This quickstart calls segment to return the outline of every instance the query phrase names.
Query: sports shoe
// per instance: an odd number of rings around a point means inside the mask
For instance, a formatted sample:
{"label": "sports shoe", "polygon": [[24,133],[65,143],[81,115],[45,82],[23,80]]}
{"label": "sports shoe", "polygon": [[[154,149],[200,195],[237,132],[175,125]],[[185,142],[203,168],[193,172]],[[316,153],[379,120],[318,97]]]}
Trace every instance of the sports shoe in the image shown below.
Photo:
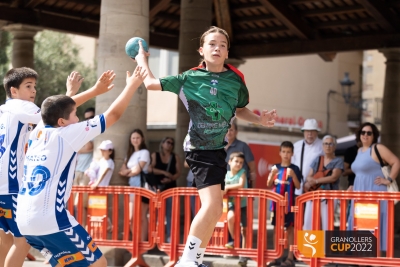
{"label": "sports shoe", "polygon": [[197,267],[201,266],[206,267],[208,266],[201,264],[202,265],[198,265],[198,263],[196,261],[192,262],[185,262],[180,264],[180,261],[178,261],[175,266],[176,267]]}
{"label": "sports shoe", "polygon": [[200,265],[197,266],[199,267],[208,267],[208,266],[204,264],[200,264]]}
{"label": "sports shoe", "polygon": [[239,257],[238,265],[243,266],[247,266],[247,264],[248,258],[244,257]]}
{"label": "sports shoe", "polygon": [[225,247],[229,249],[233,249],[234,247],[234,243],[235,242],[231,241],[227,243],[226,242]]}

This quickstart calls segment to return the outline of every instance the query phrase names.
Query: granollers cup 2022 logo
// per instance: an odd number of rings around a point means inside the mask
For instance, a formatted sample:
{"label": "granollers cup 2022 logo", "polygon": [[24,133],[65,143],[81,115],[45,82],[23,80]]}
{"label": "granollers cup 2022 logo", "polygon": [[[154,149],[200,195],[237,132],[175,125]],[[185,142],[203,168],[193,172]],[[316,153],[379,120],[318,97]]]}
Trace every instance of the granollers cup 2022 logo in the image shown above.
{"label": "granollers cup 2022 logo", "polygon": [[317,231],[298,231],[297,238],[297,248],[304,257],[313,258],[336,257],[377,257],[377,238],[369,231],[341,231],[337,230],[331,231],[325,231],[319,230]]}

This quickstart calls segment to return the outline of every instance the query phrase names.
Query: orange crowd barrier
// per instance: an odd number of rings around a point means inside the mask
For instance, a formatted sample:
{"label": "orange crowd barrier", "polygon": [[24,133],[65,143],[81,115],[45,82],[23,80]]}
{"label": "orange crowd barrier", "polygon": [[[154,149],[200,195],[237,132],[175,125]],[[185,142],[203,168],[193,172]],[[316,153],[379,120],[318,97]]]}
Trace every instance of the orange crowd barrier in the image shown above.
{"label": "orange crowd barrier", "polygon": [[[292,208],[295,213],[294,244],[291,248],[298,259],[308,264],[312,267],[319,267],[327,264],[334,263],[353,265],[380,265],[397,267],[400,266],[400,258],[394,258],[394,200],[400,200],[400,193],[378,192],[355,192],[341,191],[319,190],[301,195],[296,200],[296,206]],[[335,202],[340,204],[340,221],[339,230],[347,230],[347,208],[350,200],[353,200],[356,208],[354,212],[354,226],[352,230],[368,230],[372,232],[377,239],[377,257],[320,257],[322,258],[315,257],[307,258],[298,250],[298,231],[303,229],[304,217],[304,206],[308,201],[312,201],[312,230],[322,230],[321,225],[321,201],[327,201],[327,230],[334,230],[334,212]],[[380,241],[381,243],[380,229],[385,229],[385,232],[387,240],[386,244],[387,248],[385,257],[380,257]],[[381,225],[381,220],[380,203],[387,200],[387,225]]]}
{"label": "orange crowd barrier", "polygon": [[[68,208],[81,224],[83,216],[83,209],[87,206],[88,215],[87,224],[88,231],[94,239],[97,245],[108,246],[126,249],[132,253],[132,259],[124,266],[148,266],[140,255],[156,246],[167,254],[170,260],[165,266],[174,266],[183,252],[192,219],[190,205],[191,197],[195,195],[195,209],[197,213],[201,205],[196,188],[173,188],[160,193],[155,193],[142,188],[118,186],[100,187],[94,191],[86,186],[73,186],[72,194],[78,194],[77,214],[74,214],[74,204],[71,200],[68,204]],[[284,217],[287,204],[287,198],[268,190],[254,189],[229,190],[227,197],[233,197],[236,203],[240,203],[241,197],[246,197],[247,205],[247,214],[246,245],[243,249],[241,245],[240,213],[241,209],[240,205],[235,205],[235,222],[234,239],[234,250],[224,247],[228,240],[228,233],[227,222],[223,219],[219,222],[207,247],[206,254],[242,256],[250,258],[257,262],[257,266],[264,266],[270,261],[283,255],[284,248],[287,243],[284,232]],[[271,250],[267,248],[267,211],[270,200],[277,203],[275,212],[276,220],[274,246]],[[140,216],[142,207],[141,202],[142,197],[149,199],[148,240],[141,240],[140,235],[143,228]],[[167,201],[170,197],[172,201],[171,224],[169,243],[167,240],[165,223]],[[258,215],[258,230],[256,236],[257,240],[253,243],[253,222]],[[89,193],[89,205],[84,205],[83,193]],[[129,219],[129,204],[132,198],[133,202],[132,210],[133,218]],[[255,200],[259,203],[257,214],[253,213]]]}

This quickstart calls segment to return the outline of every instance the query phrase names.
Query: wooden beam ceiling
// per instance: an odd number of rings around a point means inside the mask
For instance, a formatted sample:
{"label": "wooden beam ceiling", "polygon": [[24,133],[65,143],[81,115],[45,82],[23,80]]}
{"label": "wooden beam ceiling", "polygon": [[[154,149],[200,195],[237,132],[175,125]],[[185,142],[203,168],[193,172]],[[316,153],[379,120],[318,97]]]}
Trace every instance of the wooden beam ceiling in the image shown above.
{"label": "wooden beam ceiling", "polygon": [[233,40],[232,27],[230,13],[229,5],[228,0],[213,0],[215,17],[216,15],[217,26],[223,29],[225,29],[231,39],[231,41]]}
{"label": "wooden beam ceiling", "polygon": [[248,17],[235,17],[233,20],[233,21],[235,24],[246,23],[250,23],[260,21],[266,21],[275,20],[277,19],[274,15],[270,14],[265,14],[263,15],[254,16]]}
{"label": "wooden beam ceiling", "polygon": [[237,5],[239,4],[232,4],[231,7],[231,12],[235,12],[240,11],[240,12],[250,10],[248,9],[261,8],[263,7],[260,3],[256,2],[251,2],[249,3],[243,4]]}
{"label": "wooden beam ceiling", "polygon": [[301,15],[309,17],[312,16],[319,16],[336,14],[342,14],[346,13],[355,12],[365,11],[365,8],[361,5],[356,4],[358,5],[349,6],[337,7],[333,8],[329,8],[317,9],[300,11]]}
{"label": "wooden beam ceiling", "polygon": [[380,25],[388,32],[396,32],[396,30],[400,30],[400,19],[387,7],[385,2],[384,1],[376,0],[359,0],[359,1],[371,15],[377,22]]}
{"label": "wooden beam ceiling", "polygon": [[311,40],[284,42],[244,45],[236,45],[231,48],[230,53],[231,55],[243,58],[257,57],[298,55],[303,54],[328,53],[348,51],[374,49],[385,48],[400,47],[400,34],[383,34],[379,35],[360,36]]}
{"label": "wooden beam ceiling", "polygon": [[273,14],[288,28],[298,37],[303,40],[312,39],[313,35],[312,29],[299,17],[299,15],[289,8],[285,0],[259,0],[260,3],[265,7]]}
{"label": "wooden beam ceiling", "polygon": [[150,8],[149,15],[150,19],[155,17],[158,13],[164,9],[169,5],[171,0],[155,0],[150,2]]}
{"label": "wooden beam ceiling", "polygon": [[5,20],[14,23],[21,23],[60,31],[64,31],[69,33],[73,33],[97,38],[99,33],[99,22],[88,21],[66,17],[57,16],[55,15],[42,12],[29,10],[27,9],[13,8],[2,6],[2,12],[0,12],[0,20]]}

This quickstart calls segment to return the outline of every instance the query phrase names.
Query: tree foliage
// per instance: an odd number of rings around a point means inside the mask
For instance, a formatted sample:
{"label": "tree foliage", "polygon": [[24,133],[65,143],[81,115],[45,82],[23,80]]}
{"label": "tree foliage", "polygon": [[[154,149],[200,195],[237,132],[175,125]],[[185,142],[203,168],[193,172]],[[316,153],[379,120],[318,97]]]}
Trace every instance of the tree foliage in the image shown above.
{"label": "tree foliage", "polygon": [[[86,66],[79,57],[80,46],[76,45],[68,35],[61,33],[47,30],[37,33],[35,37],[34,56],[34,68],[39,76],[37,83],[37,93],[35,102],[39,107],[45,98],[52,95],[65,94],[66,90],[66,80],[69,74],[73,71],[79,71],[85,79],[82,84],[80,91],[81,92],[93,86],[96,81],[96,72],[95,67]],[[84,110],[88,107],[95,106],[95,100],[91,100],[78,108],[78,116],[82,119]]]}

